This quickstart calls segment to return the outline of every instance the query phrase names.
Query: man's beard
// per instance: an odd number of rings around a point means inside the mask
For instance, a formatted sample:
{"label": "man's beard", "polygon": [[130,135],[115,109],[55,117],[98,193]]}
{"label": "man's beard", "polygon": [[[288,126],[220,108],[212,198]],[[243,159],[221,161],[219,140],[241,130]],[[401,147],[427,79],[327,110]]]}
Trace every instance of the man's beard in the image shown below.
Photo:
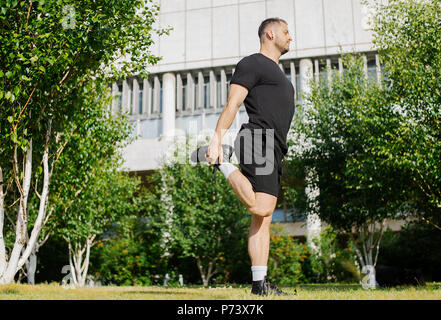
{"label": "man's beard", "polygon": [[278,44],[278,48],[281,54],[282,55],[288,52],[289,52],[289,48],[287,49],[286,47],[280,46]]}

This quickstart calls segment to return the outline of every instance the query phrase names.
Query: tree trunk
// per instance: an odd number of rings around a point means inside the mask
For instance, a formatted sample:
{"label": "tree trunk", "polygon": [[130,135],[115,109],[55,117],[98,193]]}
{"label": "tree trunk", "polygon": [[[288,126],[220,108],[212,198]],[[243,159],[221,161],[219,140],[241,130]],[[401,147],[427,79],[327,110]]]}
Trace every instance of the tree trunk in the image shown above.
{"label": "tree trunk", "polygon": [[6,269],[0,278],[0,284],[6,284],[13,283],[15,275],[21,267],[18,267],[20,257],[26,241],[27,223],[27,218],[26,209],[30,185],[32,169],[32,138],[30,141],[30,145],[26,153],[25,166],[25,171],[23,179],[23,187],[20,186],[18,174],[18,164],[16,150],[14,153],[14,169],[16,177],[16,183],[20,193],[20,198],[16,224],[15,241],[13,249],[9,258],[9,261],[6,265]]}
{"label": "tree trunk", "polygon": [[[90,256],[90,250],[93,244],[93,241],[96,235],[94,235],[91,237],[86,239],[86,242],[84,246],[77,244],[73,247],[72,246],[70,239],[68,239],[69,253],[69,259],[71,270],[72,277],[72,281],[75,286],[84,287],[86,284]],[[83,261],[83,256],[84,252],[86,254]]]}
{"label": "tree trunk", "polygon": [[31,253],[27,262],[25,263],[26,267],[27,283],[30,284],[35,284],[35,277],[37,266],[37,253],[35,247],[34,248]]}
{"label": "tree trunk", "polygon": [[[383,220],[380,225],[379,235],[377,239],[375,239],[376,225],[375,221],[370,223],[371,224],[367,223],[360,228],[359,232],[361,239],[362,252],[356,245],[354,240],[353,243],[354,249],[361,265],[361,272],[366,275],[361,280],[362,287],[365,289],[373,289],[379,286],[376,280],[375,266],[377,262],[380,244],[383,233],[384,232],[385,220]],[[374,250],[376,250],[374,260]]]}
{"label": "tree trunk", "polygon": [[205,271],[200,258],[196,256],[196,260],[198,268],[200,272],[202,282],[204,286],[208,286],[210,280],[213,275],[217,273],[218,272],[214,269],[213,268],[213,262],[209,262],[208,266],[206,271]]}
{"label": "tree trunk", "polygon": [[5,271],[7,263],[6,256],[6,252],[4,238],[3,234],[4,224],[4,198],[5,196],[3,190],[3,182],[2,169],[0,166],[0,279],[2,279],[4,271]]}
{"label": "tree trunk", "polygon": [[49,167],[48,163],[49,151],[49,144],[52,126],[51,118],[48,122],[48,129],[46,133],[43,157],[43,189],[40,197],[40,204],[38,213],[29,238],[27,233],[28,225],[28,217],[27,208],[29,191],[31,182],[32,170],[32,152],[33,154],[32,137],[30,140],[30,145],[26,152],[24,167],[23,186],[20,185],[18,162],[17,155],[15,146],[13,166],[16,184],[20,194],[18,214],[17,215],[15,241],[9,260],[5,265],[3,274],[0,274],[0,284],[8,284],[14,282],[14,278],[17,273],[25,264],[28,260],[36,246],[41,230],[44,224],[49,190]]}

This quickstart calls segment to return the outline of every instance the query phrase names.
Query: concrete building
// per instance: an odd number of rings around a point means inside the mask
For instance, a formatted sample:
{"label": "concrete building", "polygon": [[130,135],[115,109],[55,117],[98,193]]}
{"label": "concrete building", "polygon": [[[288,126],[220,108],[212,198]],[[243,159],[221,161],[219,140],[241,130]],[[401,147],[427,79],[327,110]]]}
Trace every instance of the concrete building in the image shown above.
{"label": "concrete building", "polygon": [[[174,27],[169,36],[156,37],[152,53],[163,58],[159,64],[148,68],[152,75],[146,80],[135,76],[113,84],[114,99],[111,110],[129,110],[135,126],[133,134],[139,138],[124,150],[125,168],[141,173],[148,173],[158,168],[160,159],[165,153],[175,137],[199,133],[203,130],[214,130],[219,115],[227,100],[229,84],[235,66],[241,58],[259,51],[258,27],[263,20],[269,17],[279,17],[286,20],[292,37],[291,50],[280,58],[280,67],[293,84],[297,94],[296,102],[300,104],[299,92],[308,90],[306,83],[312,78],[327,77],[326,66],[330,66],[343,70],[339,56],[340,52],[359,52],[365,55],[365,70],[372,78],[380,75],[378,56],[373,48],[371,32],[368,28],[368,9],[358,0],[160,0],[161,11],[156,23],[156,27]],[[320,222],[313,219],[306,219],[307,223],[290,221],[287,210],[276,210],[272,220],[287,222],[287,228],[293,235],[300,236],[305,235],[306,231],[320,228]],[[242,105],[230,131],[231,138],[248,118]]]}

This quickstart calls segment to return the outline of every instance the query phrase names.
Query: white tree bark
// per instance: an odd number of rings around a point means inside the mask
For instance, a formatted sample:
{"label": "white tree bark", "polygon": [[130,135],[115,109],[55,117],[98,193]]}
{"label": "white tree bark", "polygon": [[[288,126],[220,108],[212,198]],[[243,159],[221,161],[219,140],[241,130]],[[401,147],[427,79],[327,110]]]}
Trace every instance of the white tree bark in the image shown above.
{"label": "white tree bark", "polygon": [[7,263],[6,256],[6,251],[3,233],[4,225],[4,199],[5,195],[3,189],[3,178],[2,169],[0,166],[0,279],[2,279],[2,276],[6,268]]}
{"label": "white tree bark", "polygon": [[32,229],[31,235],[28,239],[27,231],[28,225],[28,212],[27,208],[29,191],[31,182],[32,170],[32,156],[33,150],[32,139],[31,137],[29,147],[26,151],[24,166],[23,186],[20,185],[17,155],[15,149],[14,156],[14,173],[17,187],[20,193],[19,206],[15,228],[15,242],[8,262],[4,263],[4,272],[0,274],[0,284],[5,284],[14,282],[14,278],[17,273],[24,265],[29,259],[33,251],[36,252],[35,248],[42,228],[44,223],[47,206],[47,202],[49,189],[49,168],[48,161],[50,136],[51,136],[52,121],[49,119],[46,135],[43,157],[43,189],[40,197],[40,205],[36,220]]}
{"label": "white tree bark", "polygon": [[[29,148],[27,149],[24,167],[24,171],[23,186],[20,186],[18,175],[16,178],[16,183],[20,193],[20,197],[19,206],[16,224],[15,241],[6,269],[0,279],[0,284],[12,283],[14,281],[14,277],[18,270],[17,269],[22,250],[26,242],[27,222],[27,211],[26,209],[31,179],[32,167],[32,140],[31,138]],[[14,167],[16,175],[18,174],[18,170],[17,155],[15,150],[14,155]]]}
{"label": "white tree bark", "polygon": [[377,231],[376,224],[375,222],[367,223],[360,228],[359,232],[361,240],[361,249],[356,246],[355,241],[353,241],[354,250],[359,261],[361,266],[361,271],[367,275],[361,280],[364,289],[370,289],[375,288],[379,285],[376,280],[376,276],[375,269],[378,258],[379,250],[380,243],[384,232],[385,224],[385,219],[380,224],[377,238],[375,238],[375,234]]}
{"label": "white tree bark", "polygon": [[[69,248],[69,262],[71,270],[72,281],[75,286],[84,287],[86,284],[89,263],[90,257],[90,250],[93,245],[93,241],[97,235],[93,235],[92,237],[86,239],[86,243],[83,245],[79,245],[77,244],[73,247],[70,239],[67,239],[68,244]],[[83,258],[84,252],[85,254],[84,261]]]}
{"label": "white tree bark", "polygon": [[35,284],[35,277],[37,265],[37,253],[35,248],[32,250],[28,260],[27,260],[25,264],[26,266],[26,271],[27,283],[30,284]]}
{"label": "white tree bark", "polygon": [[208,286],[209,282],[213,275],[217,273],[216,267],[215,269],[214,266],[213,262],[209,262],[208,266],[205,271],[203,266],[202,265],[201,260],[198,256],[196,259],[197,261],[197,265],[200,272],[202,282],[204,286]]}

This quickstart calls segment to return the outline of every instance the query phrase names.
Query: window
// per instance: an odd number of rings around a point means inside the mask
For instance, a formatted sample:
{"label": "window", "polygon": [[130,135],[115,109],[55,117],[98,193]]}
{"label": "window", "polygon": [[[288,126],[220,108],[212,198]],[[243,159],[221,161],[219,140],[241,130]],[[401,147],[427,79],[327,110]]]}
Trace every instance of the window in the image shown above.
{"label": "window", "polygon": [[138,114],[142,114],[142,108],[143,92],[143,85],[142,81],[139,85],[138,103]]}
{"label": "window", "polygon": [[[296,72],[295,78],[296,80],[296,103],[299,104],[301,103],[301,77],[300,72]],[[299,70],[299,68],[296,69]]]}
{"label": "window", "polygon": [[203,108],[206,109],[210,107],[210,81],[208,76],[207,76],[202,79],[204,79],[203,86]]}
{"label": "window", "polygon": [[150,82],[150,87],[149,91],[150,95],[150,102],[148,106],[149,112],[149,113],[153,113],[154,99],[154,89],[153,84],[154,83]]}
{"label": "window", "polygon": [[187,80],[188,79],[184,78],[182,80],[182,104],[181,108],[184,112],[185,109],[186,103],[186,92],[187,84]]}
{"label": "window", "polygon": [[369,59],[367,62],[367,72],[368,78],[372,80],[377,81],[377,72],[376,63],[375,59]]}
{"label": "window", "polygon": [[222,99],[221,81],[221,77],[219,73],[217,76],[216,74],[216,104],[218,108],[221,108],[222,106]]}
{"label": "window", "polygon": [[162,113],[163,101],[163,91],[162,84],[160,81],[160,97],[159,101],[160,99],[159,104],[159,113]]}
{"label": "window", "polygon": [[226,80],[227,80],[226,83],[227,88],[226,92],[227,94],[227,98],[228,100],[229,91],[230,83],[232,76],[232,74],[228,74]]}
{"label": "window", "polygon": [[[199,91],[199,87],[198,82],[195,81],[194,86],[194,104],[195,108],[193,109],[197,109],[199,106],[199,95],[198,97]],[[197,79],[197,77],[194,78]]]}
{"label": "window", "polygon": [[326,63],[326,61],[320,61],[319,66],[319,81],[327,86],[329,85],[328,82],[328,71]]}

